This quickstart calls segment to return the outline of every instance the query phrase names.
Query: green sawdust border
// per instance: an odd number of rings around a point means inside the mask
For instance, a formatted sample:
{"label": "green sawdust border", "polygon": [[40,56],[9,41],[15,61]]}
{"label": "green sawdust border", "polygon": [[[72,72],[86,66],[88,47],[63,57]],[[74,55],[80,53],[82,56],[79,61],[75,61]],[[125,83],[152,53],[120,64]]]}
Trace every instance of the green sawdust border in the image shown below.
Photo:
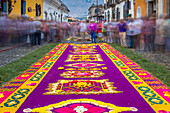
{"label": "green sawdust border", "polygon": [[129,58],[134,62],[136,63],[144,69],[150,73],[150,74],[158,79],[170,88],[170,69],[169,71],[168,67],[165,66],[160,64],[154,63],[151,61],[145,58],[144,55],[140,54],[137,53],[128,48],[122,47],[118,44],[108,44],[110,45],[120,52],[121,53]]}
{"label": "green sawdust border", "polygon": [[4,86],[2,85],[8,82],[12,79],[13,79],[19,75],[21,74],[32,65],[42,58],[43,57],[49,52],[56,46],[59,44],[57,43],[51,43],[47,44],[34,51],[23,57],[6,65],[1,67],[0,68],[0,87]]}

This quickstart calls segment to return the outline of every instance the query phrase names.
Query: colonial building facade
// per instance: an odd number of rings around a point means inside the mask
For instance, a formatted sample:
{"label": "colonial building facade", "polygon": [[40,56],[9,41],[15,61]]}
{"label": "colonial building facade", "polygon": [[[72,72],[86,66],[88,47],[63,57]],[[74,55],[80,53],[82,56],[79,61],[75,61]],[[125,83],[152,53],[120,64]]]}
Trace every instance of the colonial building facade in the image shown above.
{"label": "colonial building facade", "polygon": [[134,0],[134,9],[135,7],[134,11],[135,11],[134,13],[136,18],[138,18],[146,16],[153,16],[158,17],[162,15],[170,15],[170,0]]}
{"label": "colonial building facade", "polygon": [[130,14],[131,14],[133,18],[140,18],[146,16],[153,16],[157,17],[161,15],[170,15],[170,0],[104,0],[104,16],[108,21],[112,21],[110,20],[114,19],[118,20],[123,19],[127,19],[127,15]]}
{"label": "colonial building facade", "polygon": [[9,15],[13,14],[16,15],[20,16],[22,15],[26,15],[30,17],[36,17],[34,18],[38,17],[42,19],[43,19],[43,0],[0,0],[0,11],[5,13]]}
{"label": "colonial building facade", "polygon": [[0,0],[0,11],[5,13],[9,15],[19,15],[17,16],[25,15],[29,17],[32,17],[37,18],[37,17],[41,19],[48,20],[52,20],[61,21],[59,22],[67,21],[68,13],[70,12],[66,5],[60,0]]}
{"label": "colonial building facade", "polygon": [[43,14],[44,12],[43,19],[46,20],[53,20],[62,22],[66,22],[68,17],[68,13],[70,12],[66,5],[60,0],[44,0],[43,3]]}
{"label": "colonial building facade", "polygon": [[127,19],[127,15],[130,14],[131,14],[133,18],[134,16],[134,7],[133,3],[134,5],[134,0],[129,0],[127,3],[127,0],[104,0],[105,16],[105,17],[108,21],[112,21],[110,20],[114,19],[118,20],[123,19]]}
{"label": "colonial building facade", "polygon": [[97,18],[98,16],[98,20],[102,20],[104,17],[104,9],[103,5],[97,5],[99,6],[92,4],[88,10],[88,17],[87,15],[88,20],[92,20],[97,22]]}

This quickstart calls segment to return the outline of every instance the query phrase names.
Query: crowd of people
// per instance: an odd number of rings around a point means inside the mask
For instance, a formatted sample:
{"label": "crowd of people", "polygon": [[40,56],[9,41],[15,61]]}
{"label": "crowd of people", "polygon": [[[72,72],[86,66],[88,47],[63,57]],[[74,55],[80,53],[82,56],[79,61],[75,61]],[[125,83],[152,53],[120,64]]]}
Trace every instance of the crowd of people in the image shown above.
{"label": "crowd of people", "polygon": [[122,47],[135,48],[133,49],[149,52],[170,52],[170,18],[166,16],[161,16],[157,19],[154,17],[153,16],[149,17],[145,17],[138,19],[133,19],[129,13],[128,18],[128,20],[125,20],[121,19],[120,21],[112,20],[111,22],[107,22],[106,19],[104,19],[98,23],[94,23],[94,21],[91,21],[87,28],[87,31],[91,36],[92,43],[95,42],[96,38],[98,37],[101,42],[113,43],[117,43],[121,45]]}
{"label": "crowd of people", "polygon": [[38,18],[29,17],[25,16],[21,16],[21,17],[16,15],[10,16],[8,16],[2,13],[0,13],[0,46],[11,45],[29,44],[33,46],[37,46],[42,44],[43,41],[48,42],[59,42],[65,37],[66,39],[69,35],[68,33],[69,23],[65,22],[63,22],[51,21],[42,20]]}
{"label": "crowd of people", "polygon": [[0,43],[1,45],[9,43],[12,44],[30,43],[32,46],[37,45],[41,45],[42,41],[51,42],[60,42],[70,37],[77,37],[77,36],[81,37],[83,43],[87,43],[85,39],[87,33],[91,38],[91,42],[96,44],[96,39],[97,37],[99,42],[116,43],[120,44],[122,47],[126,47],[133,48],[137,50],[150,51],[148,52],[157,51],[163,52],[164,51],[170,52],[170,18],[165,16],[161,16],[157,19],[153,17],[144,17],[140,19],[133,19],[130,14],[127,21],[122,19],[119,21],[113,20],[109,22],[105,19],[101,20],[97,23],[94,21],[88,21],[86,20],[74,22],[65,22],[49,21],[32,18],[26,16],[20,17],[8,17],[4,14],[0,14]]}

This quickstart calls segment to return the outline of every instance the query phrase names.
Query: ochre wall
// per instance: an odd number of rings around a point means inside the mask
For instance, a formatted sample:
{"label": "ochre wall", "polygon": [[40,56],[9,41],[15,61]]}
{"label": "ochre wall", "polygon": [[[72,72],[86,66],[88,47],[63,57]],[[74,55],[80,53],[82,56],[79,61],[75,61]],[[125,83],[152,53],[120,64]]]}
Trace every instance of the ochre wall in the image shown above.
{"label": "ochre wall", "polygon": [[[36,3],[39,4],[41,4],[41,16],[39,18],[43,19],[43,0],[26,0],[26,15],[28,15],[30,17],[36,17]],[[28,12],[28,7],[31,7],[32,8],[32,12]]]}
{"label": "ochre wall", "polygon": [[[30,16],[28,17],[32,17],[36,18],[36,3],[39,4],[41,4],[41,16],[39,18],[43,19],[43,0],[25,0],[26,2],[26,15]],[[12,5],[13,5],[15,6],[11,8],[13,8],[13,9],[11,13],[12,14],[21,15],[21,0],[16,0],[18,1],[14,4],[14,0],[13,0]],[[31,7],[32,8],[32,12],[28,12],[28,7]]]}
{"label": "ochre wall", "polygon": [[166,0],[164,0],[164,14],[166,14]]}
{"label": "ochre wall", "polygon": [[140,5],[141,11],[141,16],[144,17],[142,16],[147,16],[147,2],[146,4],[145,0],[135,0],[134,12],[134,16],[136,19],[137,13],[136,15],[137,11],[137,9]]}
{"label": "ochre wall", "polygon": [[21,15],[21,0],[17,0],[16,4],[15,2],[14,4],[14,0],[12,1],[12,5],[14,5],[14,7],[12,7],[13,9],[11,13],[12,14]]}

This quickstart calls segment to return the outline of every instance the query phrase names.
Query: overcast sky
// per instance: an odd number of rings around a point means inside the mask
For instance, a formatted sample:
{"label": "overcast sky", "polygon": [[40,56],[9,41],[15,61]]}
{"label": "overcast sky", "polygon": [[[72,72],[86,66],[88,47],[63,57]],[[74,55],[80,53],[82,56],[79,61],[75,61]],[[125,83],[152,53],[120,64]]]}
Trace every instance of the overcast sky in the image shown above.
{"label": "overcast sky", "polygon": [[[70,11],[69,15],[73,17],[84,17],[82,16],[87,15],[88,9],[91,5],[93,3],[97,4],[96,3],[96,0],[62,0],[64,4],[68,7]],[[99,4],[104,4],[104,0],[98,0],[99,2]],[[88,1],[92,1],[90,3],[86,2]]]}

